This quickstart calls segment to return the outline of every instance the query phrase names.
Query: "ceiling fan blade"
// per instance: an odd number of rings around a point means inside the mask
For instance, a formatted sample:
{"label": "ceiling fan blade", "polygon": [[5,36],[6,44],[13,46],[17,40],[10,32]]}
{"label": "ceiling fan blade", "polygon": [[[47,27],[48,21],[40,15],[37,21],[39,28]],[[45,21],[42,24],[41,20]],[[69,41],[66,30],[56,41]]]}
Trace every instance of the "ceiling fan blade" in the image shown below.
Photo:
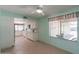
{"label": "ceiling fan blade", "polygon": [[36,13],[36,11],[33,11],[32,14]]}

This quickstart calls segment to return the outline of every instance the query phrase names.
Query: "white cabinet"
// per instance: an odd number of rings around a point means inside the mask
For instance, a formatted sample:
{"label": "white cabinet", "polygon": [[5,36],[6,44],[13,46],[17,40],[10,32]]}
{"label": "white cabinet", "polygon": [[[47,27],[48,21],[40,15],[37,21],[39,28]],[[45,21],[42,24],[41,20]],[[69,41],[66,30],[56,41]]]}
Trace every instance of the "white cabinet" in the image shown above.
{"label": "white cabinet", "polygon": [[38,40],[38,33],[37,32],[33,32],[32,30],[26,32],[26,36],[29,40],[30,39],[34,41]]}
{"label": "white cabinet", "polygon": [[26,35],[28,39],[34,40],[33,39],[33,32],[31,31],[27,31]]}
{"label": "white cabinet", "polygon": [[38,32],[34,32],[36,33],[33,33],[33,37],[34,41],[37,41],[38,39]]}
{"label": "white cabinet", "polygon": [[[36,21],[34,20],[27,20],[26,23],[27,27],[29,24],[31,26],[30,29],[27,29],[26,34],[26,38],[28,38],[34,41],[38,40],[38,33],[37,26],[38,26]],[[34,30],[36,31],[33,31]]]}

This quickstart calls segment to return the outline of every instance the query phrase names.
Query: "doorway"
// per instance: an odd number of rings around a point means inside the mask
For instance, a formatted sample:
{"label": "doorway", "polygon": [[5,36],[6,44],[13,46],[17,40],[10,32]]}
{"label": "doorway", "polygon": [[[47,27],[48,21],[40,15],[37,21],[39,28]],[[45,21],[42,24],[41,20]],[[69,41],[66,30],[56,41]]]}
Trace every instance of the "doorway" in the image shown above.
{"label": "doorway", "polygon": [[14,26],[15,30],[14,28],[15,33],[15,37],[23,36],[23,33],[25,29],[25,24],[24,19],[20,18],[14,18]]}
{"label": "doorway", "polygon": [[[15,30],[14,28],[15,32],[15,38],[18,37],[25,37],[23,38],[28,39],[34,41],[38,40],[38,36],[37,25],[36,21],[31,19],[26,19],[18,18],[14,18],[14,26]],[[16,42],[16,39],[15,40]]]}

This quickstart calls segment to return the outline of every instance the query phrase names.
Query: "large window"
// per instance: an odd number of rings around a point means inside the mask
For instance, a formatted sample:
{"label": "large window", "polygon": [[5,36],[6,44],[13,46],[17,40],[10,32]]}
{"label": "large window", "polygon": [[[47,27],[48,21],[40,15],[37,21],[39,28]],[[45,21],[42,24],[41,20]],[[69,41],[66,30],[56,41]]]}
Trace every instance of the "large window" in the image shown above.
{"label": "large window", "polygon": [[57,17],[59,16],[49,19],[49,32],[51,37],[57,37],[62,38],[68,40],[76,41],[77,39],[77,18],[75,14],[74,13],[70,14],[63,16],[61,16]]}

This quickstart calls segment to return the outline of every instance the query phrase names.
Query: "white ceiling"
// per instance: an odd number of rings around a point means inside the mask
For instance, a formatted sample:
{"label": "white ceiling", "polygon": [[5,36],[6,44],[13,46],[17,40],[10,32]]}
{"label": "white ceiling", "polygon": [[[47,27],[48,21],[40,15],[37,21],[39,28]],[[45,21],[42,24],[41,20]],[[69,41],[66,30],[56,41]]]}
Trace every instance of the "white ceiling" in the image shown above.
{"label": "white ceiling", "polygon": [[[32,14],[33,10],[34,12],[38,6],[39,5],[0,5],[0,9],[2,9],[12,12],[24,15],[28,16],[27,15],[29,16],[36,17],[40,16],[36,13]],[[61,13],[72,8],[75,8],[79,6],[75,5],[44,5],[43,8],[43,10],[45,14],[45,16],[49,16],[54,14]]]}

